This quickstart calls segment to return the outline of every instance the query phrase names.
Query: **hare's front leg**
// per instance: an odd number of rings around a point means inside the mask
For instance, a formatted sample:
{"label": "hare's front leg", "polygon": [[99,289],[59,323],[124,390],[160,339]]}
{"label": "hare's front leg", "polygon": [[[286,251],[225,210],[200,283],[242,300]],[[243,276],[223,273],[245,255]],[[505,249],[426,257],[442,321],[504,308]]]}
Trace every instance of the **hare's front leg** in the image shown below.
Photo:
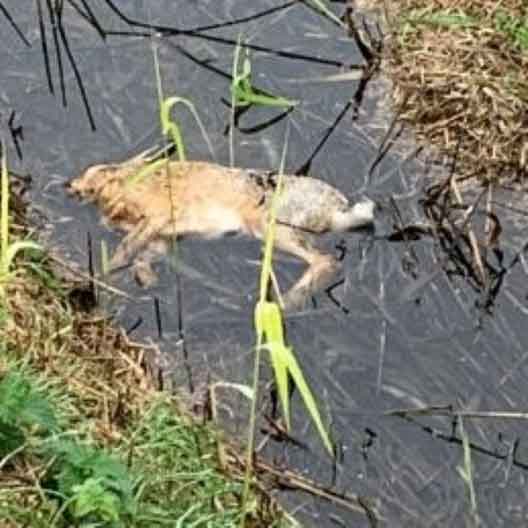
{"label": "hare's front leg", "polygon": [[158,221],[144,218],[128,233],[118,246],[110,261],[110,271],[114,271],[125,266],[131,262],[137,254],[146,249],[159,234],[165,225],[165,221]]}
{"label": "hare's front leg", "polygon": [[168,244],[163,240],[157,240],[150,243],[147,248],[143,251],[135,258],[133,266],[133,271],[136,282],[143,287],[150,287],[156,284],[158,280],[158,277],[156,273],[152,268],[152,262],[159,257],[167,254]]}

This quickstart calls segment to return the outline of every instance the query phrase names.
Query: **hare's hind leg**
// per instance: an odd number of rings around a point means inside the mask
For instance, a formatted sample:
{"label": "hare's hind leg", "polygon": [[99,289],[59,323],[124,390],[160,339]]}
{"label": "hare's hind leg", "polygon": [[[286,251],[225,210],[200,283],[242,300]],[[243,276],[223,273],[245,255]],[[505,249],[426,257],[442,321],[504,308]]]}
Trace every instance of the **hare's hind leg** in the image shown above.
{"label": "hare's hind leg", "polygon": [[136,255],[142,251],[157,237],[164,226],[165,221],[162,223],[150,220],[145,218],[138,223],[125,237],[118,246],[110,262],[110,270],[112,271],[127,265]]}
{"label": "hare's hind leg", "polygon": [[308,268],[300,278],[283,297],[284,307],[288,311],[302,306],[310,295],[318,291],[327,286],[334,276],[339,265],[333,256],[321,253],[310,245],[306,238],[301,232],[291,227],[283,225],[276,225],[275,237],[276,247],[281,250],[294,255],[300,258],[308,263]]}

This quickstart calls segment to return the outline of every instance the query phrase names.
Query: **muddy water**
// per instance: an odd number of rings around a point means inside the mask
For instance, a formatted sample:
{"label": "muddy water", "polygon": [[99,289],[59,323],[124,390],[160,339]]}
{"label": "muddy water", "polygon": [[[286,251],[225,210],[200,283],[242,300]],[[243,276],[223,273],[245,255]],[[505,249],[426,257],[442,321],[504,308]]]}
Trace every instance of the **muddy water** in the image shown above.
{"label": "muddy water", "polygon": [[[316,148],[356,93],[358,81],[322,82],[322,78],[342,72],[340,65],[362,63],[357,47],[340,29],[301,4],[243,23],[197,33],[157,39],[165,92],[193,100],[215,149],[210,153],[188,111],[177,112],[191,158],[229,162],[228,139],[224,132],[229,120],[229,82],[234,42],[240,33],[257,48],[252,54],[255,83],[261,88],[303,102],[291,114],[273,122],[281,110],[251,109],[241,117],[235,139],[236,164],[253,167],[278,167],[287,126],[290,130],[287,166],[293,172],[311,160],[310,171],[339,187],[353,199],[366,194],[383,205],[374,235],[355,234],[321,239],[320,245],[337,254],[346,246],[341,279],[331,298],[317,294],[312,307],[288,317],[286,329],[341,450],[336,467],[325,456],[295,394],[294,435],[310,449],[269,443],[264,453],[339,491],[370,497],[378,509],[381,526],[471,526],[468,490],[456,469],[464,463],[459,431],[448,417],[417,416],[413,419],[385,415],[386,410],[451,405],[467,411],[522,411],[528,405],[526,330],[528,266],[523,256],[510,266],[526,238],[521,219],[504,220],[501,239],[503,280],[494,304],[487,313],[478,307],[481,296],[461,274],[446,273],[446,258],[438,243],[426,238],[408,242],[392,242],[386,238],[393,228],[388,205],[393,197],[406,222],[423,221],[422,194],[428,182],[421,160],[402,161],[413,148],[400,143],[371,171],[379,146],[392,117],[385,97],[386,83],[377,78],[369,84],[357,116],[350,107],[317,152]],[[23,126],[20,160],[12,141],[9,154],[13,169],[33,175],[31,196],[36,208],[45,214],[45,226],[51,244],[86,272],[88,232],[97,261],[102,239],[113,249],[118,238],[100,225],[95,211],[66,197],[61,186],[88,164],[125,158],[160,141],[151,43],[140,35],[108,35],[105,40],[66,3],[62,22],[96,128],[93,132],[77,79],[62,47],[66,108],[63,104],[52,31],[45,12],[51,78],[55,94],[51,96],[46,78],[35,3],[25,0],[8,5],[14,21],[32,46],[26,46],[4,16],[0,20],[2,38],[0,104],[3,128],[7,135],[10,112],[15,111],[13,126]],[[161,347],[169,373],[180,383],[197,387],[208,379],[248,382],[253,342],[251,315],[257,284],[259,245],[255,241],[234,238],[215,242],[187,241],[178,245],[179,283],[168,261],[159,264],[161,282],[151,290],[139,290],[126,272],[111,280],[132,298],[103,298],[106,305],[137,339],[149,337]],[[528,516],[526,430],[523,420],[465,418],[464,426],[473,446],[473,473],[478,511],[484,526],[524,526]],[[162,27],[197,28],[247,16],[280,4],[270,1],[251,7],[244,1],[177,3],[168,0],[151,3],[131,0],[118,3],[129,18]],[[365,515],[294,492],[281,495],[308,526],[369,526]],[[150,32],[120,19],[104,0],[92,3],[93,14],[106,31]],[[288,257],[278,258],[278,277],[285,284],[300,273],[300,264]],[[496,200],[506,203],[513,197],[506,192]],[[160,330],[154,299],[159,303]]]}

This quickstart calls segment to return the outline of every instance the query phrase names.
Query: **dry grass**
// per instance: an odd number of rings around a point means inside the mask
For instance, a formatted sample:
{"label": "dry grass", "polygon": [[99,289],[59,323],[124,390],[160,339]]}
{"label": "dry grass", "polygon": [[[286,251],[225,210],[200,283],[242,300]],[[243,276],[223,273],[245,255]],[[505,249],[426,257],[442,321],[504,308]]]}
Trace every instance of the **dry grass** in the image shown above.
{"label": "dry grass", "polygon": [[[441,152],[452,156],[458,150],[458,171],[464,177],[475,177],[482,182],[510,181],[525,182],[528,171],[528,49],[528,7],[523,0],[484,0],[477,2],[470,0],[433,0],[425,4],[416,0],[390,2],[389,20],[392,38],[387,62],[395,85],[393,94],[395,106],[402,109],[401,118],[413,126],[419,138],[437,147]],[[389,3],[377,0],[378,5]]]}
{"label": "dry grass", "polygon": [[[139,476],[142,482],[141,500],[137,505],[139,519],[129,526],[160,526],[158,522],[149,520],[146,511],[156,511],[152,518],[177,521],[189,515],[211,519],[215,526],[231,526],[240,515],[241,485],[237,468],[222,464],[217,452],[221,442],[210,429],[190,414],[181,399],[166,394],[161,396],[151,367],[156,361],[157,350],[134,343],[97,311],[86,312],[75,308],[70,301],[71,285],[57,279],[49,270],[45,262],[32,260],[27,256],[17,261],[16,272],[8,285],[0,329],[3,356],[0,360],[0,384],[13,369],[13,360],[31,368],[28,380],[39,379],[45,395],[50,391],[53,412],[62,418],[67,428],[64,438],[95,446],[96,453],[108,452],[119,459],[126,460],[132,475]],[[36,454],[32,447],[41,444],[37,437],[32,436],[0,463],[0,526],[21,526],[25,521],[36,527],[45,526],[55,517],[57,527],[68,525],[58,512],[58,506],[44,490],[52,462]],[[262,490],[253,496],[256,504],[246,526],[283,526],[278,506]],[[184,493],[170,482],[177,482],[180,474],[187,475],[189,490]],[[31,426],[29,433],[37,433]],[[226,452],[234,452],[225,445]]]}
{"label": "dry grass", "polygon": [[8,286],[7,311],[10,315],[5,327],[4,342],[8,350],[25,351],[25,358],[41,372],[62,380],[68,393],[74,395],[84,413],[92,419],[93,431],[97,438],[106,443],[119,440],[121,430],[127,419],[141,414],[154,393],[153,382],[146,365],[144,348],[131,342],[102,316],[75,311],[69,304],[65,295],[46,286],[41,279],[23,271]]}

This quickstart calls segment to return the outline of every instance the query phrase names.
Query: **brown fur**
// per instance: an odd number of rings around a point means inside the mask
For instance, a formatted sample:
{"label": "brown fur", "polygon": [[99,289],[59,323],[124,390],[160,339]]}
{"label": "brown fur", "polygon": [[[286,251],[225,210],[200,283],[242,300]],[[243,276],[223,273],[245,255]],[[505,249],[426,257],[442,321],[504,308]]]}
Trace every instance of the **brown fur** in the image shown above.
{"label": "brown fur", "polygon": [[[194,235],[204,238],[217,238],[227,233],[238,232],[262,239],[266,229],[272,196],[278,179],[270,172],[225,167],[211,163],[194,161],[184,162],[171,161],[155,172],[144,176],[137,181],[131,179],[150,161],[143,155],[119,164],[104,164],[90,167],[69,183],[70,192],[97,204],[107,222],[127,233],[110,261],[112,270],[133,261],[137,280],[144,285],[152,283],[157,279],[150,265],[153,256],[166,253],[171,237]],[[284,298],[287,308],[299,305],[309,293],[322,287],[334,274],[338,264],[332,256],[321,253],[309,244],[307,232],[318,233],[334,230],[336,215],[349,215],[351,208],[344,196],[331,186],[317,179],[306,177],[284,176],[284,185],[278,206],[275,239],[275,246],[306,261],[309,267]],[[348,222],[351,228],[367,224],[371,221],[362,219],[358,222]]]}

